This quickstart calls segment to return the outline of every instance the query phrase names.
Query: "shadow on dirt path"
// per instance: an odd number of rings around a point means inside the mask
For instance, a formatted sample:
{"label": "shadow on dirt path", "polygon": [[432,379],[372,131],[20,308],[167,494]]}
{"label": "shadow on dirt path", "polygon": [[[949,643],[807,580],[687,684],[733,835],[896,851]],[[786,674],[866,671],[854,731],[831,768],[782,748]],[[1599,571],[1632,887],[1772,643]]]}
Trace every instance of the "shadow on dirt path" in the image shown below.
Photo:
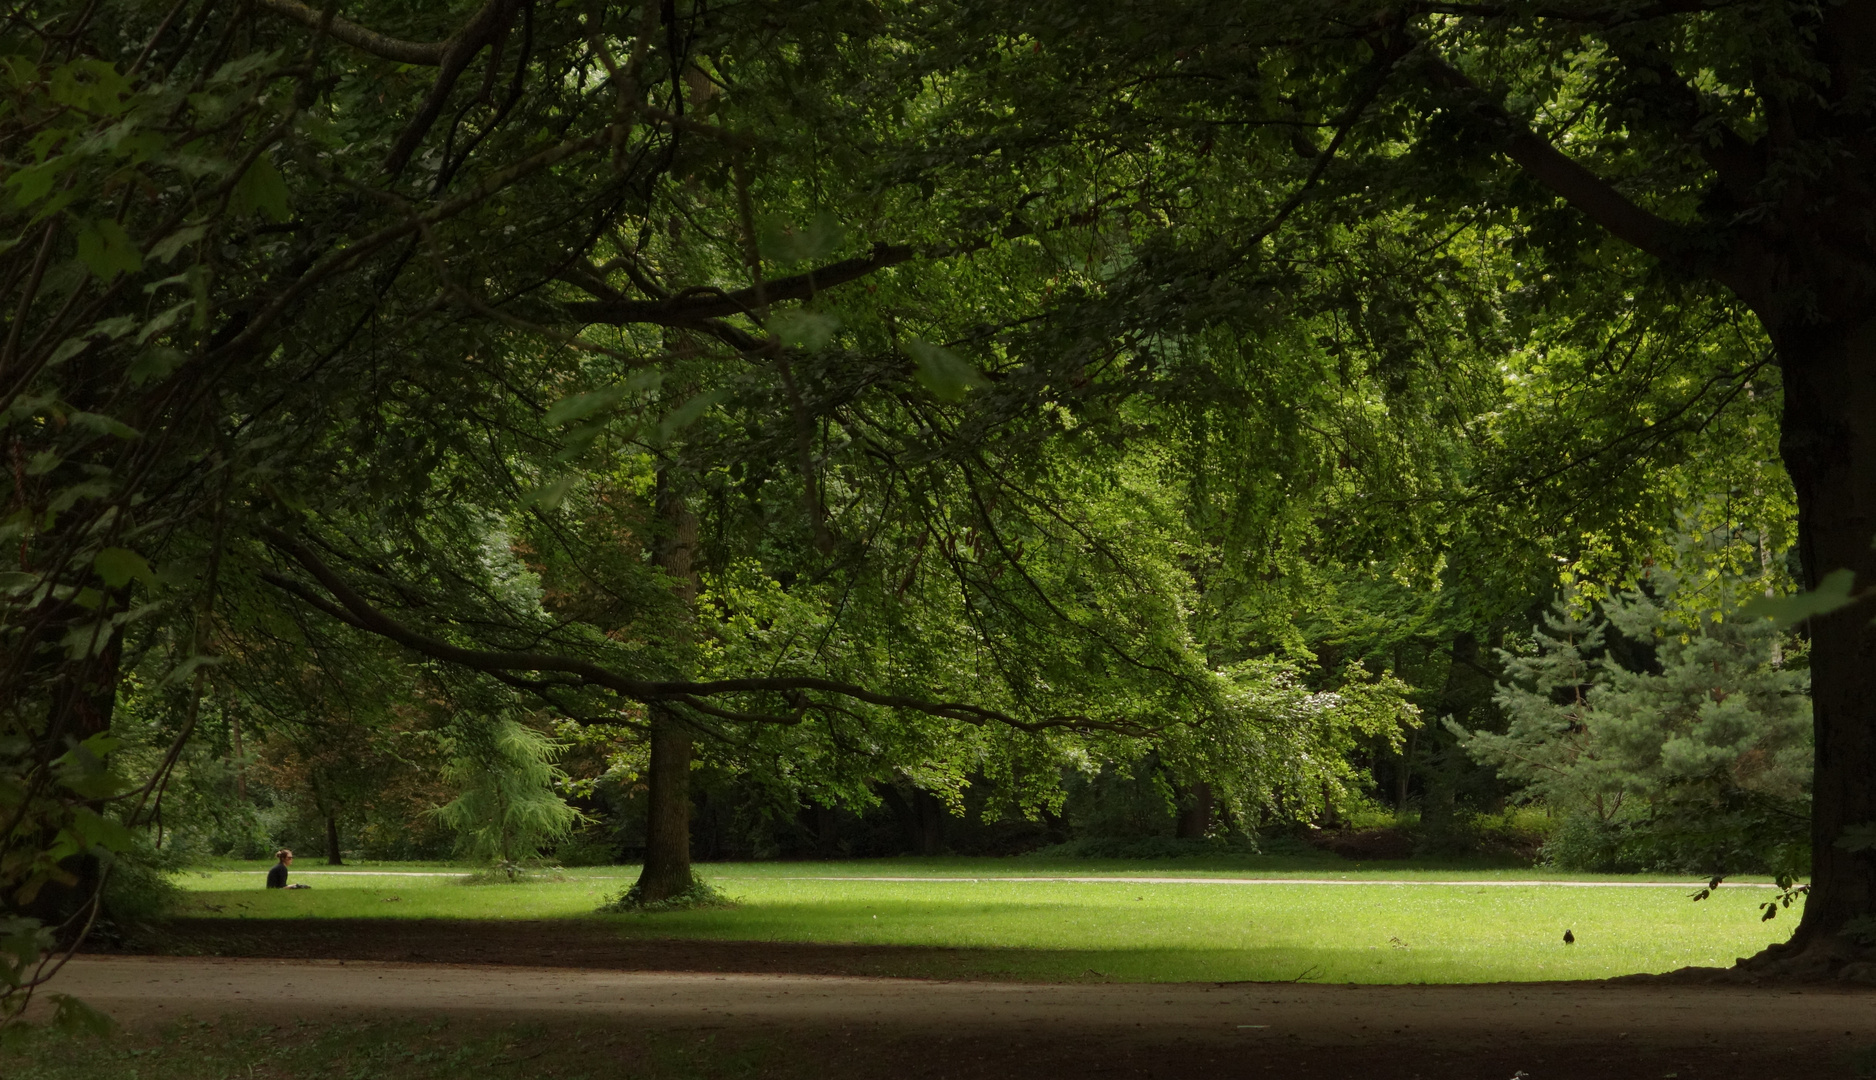
{"label": "shadow on dirt path", "polygon": [[[827,975],[682,972],[479,964],[87,955],[62,972],[59,986],[135,1026],[222,1015],[291,1022],[444,1015],[492,1023],[528,1020],[562,1028],[691,1034],[770,1046],[758,1075],[810,1075],[818,1078],[1047,1076],[1483,1078],[1489,1080],[1568,1078],[1852,1077],[1855,1056],[1876,1042],[1876,993],[1864,989],[1601,983],[1356,987],[1283,984],[1058,984],[863,978]],[[765,945],[740,945],[753,956]]]}

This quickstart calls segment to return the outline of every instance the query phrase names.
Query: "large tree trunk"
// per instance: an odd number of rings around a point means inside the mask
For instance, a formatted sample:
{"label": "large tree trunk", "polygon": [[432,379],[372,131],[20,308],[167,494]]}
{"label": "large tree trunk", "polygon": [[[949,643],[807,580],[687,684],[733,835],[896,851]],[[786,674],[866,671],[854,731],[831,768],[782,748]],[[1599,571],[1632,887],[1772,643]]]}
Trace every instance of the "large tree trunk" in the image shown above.
{"label": "large tree trunk", "polygon": [[663,708],[652,709],[651,751],[648,778],[648,812],[645,862],[636,886],[640,903],[660,902],[686,892],[694,885],[690,854],[690,792],[688,783],[693,753],[692,738],[682,721]]}
{"label": "large tree trunk", "polygon": [[[114,635],[100,653],[80,659],[57,661],[46,725],[46,735],[34,751],[47,762],[73,745],[112,728],[122,658],[122,635]],[[52,928],[61,947],[74,944],[89,922],[101,890],[104,867],[98,858],[88,853],[69,856],[59,863],[59,869],[70,877],[67,881],[52,880],[23,902],[12,890],[19,884],[16,875],[0,876],[0,914],[15,914],[35,919]],[[58,825],[50,825],[43,831],[26,824],[14,837],[0,837],[0,854],[14,856],[21,847],[53,845]],[[86,799],[80,805],[100,813],[105,809],[100,800]]]}
{"label": "large tree trunk", "polygon": [[[1876,584],[1876,363],[1876,315],[1864,314],[1856,319],[1813,323],[1773,334],[1783,367],[1785,401],[1781,453],[1797,494],[1799,549],[1807,588],[1835,569],[1852,569],[1861,590]],[[1847,922],[1876,914],[1876,852],[1839,848],[1846,827],[1876,821],[1876,634],[1867,603],[1811,620],[1811,667],[1815,744],[1811,888],[1800,925],[1790,943],[1768,952],[1765,959],[1789,970],[1823,974],[1857,958],[1864,950],[1841,936]]]}
{"label": "large tree trunk", "polygon": [[[651,708],[650,756],[647,779],[649,799],[645,863],[635,889],[639,903],[657,903],[689,891],[695,884],[691,869],[690,840],[691,804],[689,782],[693,754],[692,733],[677,714],[666,707]],[[682,604],[682,619],[692,618],[699,583],[693,563],[699,525],[670,470],[660,473],[657,511],[662,531],[653,553],[655,562],[671,577],[673,593]],[[684,639],[672,642],[681,653],[689,643],[688,629],[681,627],[674,632]]]}

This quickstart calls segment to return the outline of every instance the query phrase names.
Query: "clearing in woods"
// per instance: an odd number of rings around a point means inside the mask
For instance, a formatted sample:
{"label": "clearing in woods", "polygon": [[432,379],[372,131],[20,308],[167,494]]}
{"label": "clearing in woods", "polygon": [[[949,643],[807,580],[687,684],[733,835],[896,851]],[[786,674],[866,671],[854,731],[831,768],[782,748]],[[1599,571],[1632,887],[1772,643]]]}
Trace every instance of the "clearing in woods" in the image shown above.
{"label": "clearing in woods", "polygon": [[89,955],[75,961],[55,987],[111,1012],[128,1030],[100,1043],[39,1032],[0,1053],[8,1080],[81,1080],[134,1073],[145,1080],[191,1080],[207,1074],[297,1080],[384,1074],[417,1080],[527,1074],[546,1078],[889,1077],[1130,1076],[1595,1078],[1864,1076],[1876,1063],[1876,995],[1867,988],[1584,980],[1730,961],[1782,936],[1794,911],[1767,925],[1756,914],[1770,892],[1756,881],[1690,903],[1695,884],[1468,867],[1037,862],[1005,859],[707,866],[705,874],[739,906],[648,915],[594,915],[593,907],[631,882],[632,867],[581,868],[529,883],[470,886],[450,867],[403,864],[295,874],[315,888],[288,893],[259,890],[260,868],[225,866],[186,877],[185,915],[131,948],[170,956]]}

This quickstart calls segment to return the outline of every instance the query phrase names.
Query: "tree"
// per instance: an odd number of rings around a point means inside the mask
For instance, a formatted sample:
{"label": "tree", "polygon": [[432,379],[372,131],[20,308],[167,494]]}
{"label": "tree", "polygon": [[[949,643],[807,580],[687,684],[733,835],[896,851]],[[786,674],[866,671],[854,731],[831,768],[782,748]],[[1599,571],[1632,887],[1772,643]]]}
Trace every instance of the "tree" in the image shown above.
{"label": "tree", "polygon": [[[1024,453],[1062,433],[1054,419],[1023,420],[1021,391],[995,398],[973,362],[931,342],[985,309],[972,275],[895,282],[888,272],[919,256],[984,250],[1052,223],[938,221],[906,183],[857,197],[876,122],[900,111],[904,91],[869,48],[880,25],[870,5],[694,7],[649,4],[590,12],[497,0],[414,13],[390,4],[334,12],[273,0],[168,17],[133,4],[28,5],[6,23],[9,145],[25,148],[6,211],[24,240],[0,252],[0,281],[16,314],[0,365],[17,485],[4,539],[20,542],[21,570],[7,581],[5,694],[34,818],[6,833],[9,904],[56,876],[90,820],[70,762],[102,756],[127,649],[164,632],[193,644],[160,679],[218,662],[208,636],[173,633],[237,613],[275,647],[304,648],[336,622],[572,711],[667,732],[664,776],[679,784],[684,726],[783,728],[850,709],[893,734],[897,762],[960,741],[1033,773],[1071,737],[1111,743],[1159,731],[1184,738],[1228,696],[1186,635],[1162,550],[1116,548],[1060,510],[1063,493],[1099,486],[1109,475]],[[869,597],[876,616],[915,588],[943,618],[900,620],[897,641],[939,655],[963,633],[973,646],[954,662],[897,664],[882,639],[856,635],[845,657],[794,653],[785,673],[757,666],[703,672],[683,629],[696,619],[678,562],[593,576],[615,597],[650,598],[628,641],[547,619],[506,556],[525,520],[551,535],[570,523],[555,514],[604,455],[649,459],[678,495],[663,541],[677,534],[685,500],[772,478],[793,498],[745,503],[784,523],[774,579],[809,582],[808,612],[842,611],[837,588]],[[852,528],[835,532],[820,444],[845,451],[856,482]],[[836,309],[828,291],[867,277],[886,283],[879,305]],[[834,204],[862,206],[868,240],[849,239]],[[998,318],[1018,318],[1039,277],[1001,302]],[[750,551],[753,515],[716,514]],[[866,551],[867,513],[886,523],[878,554]],[[856,342],[823,353],[844,316]],[[996,253],[1024,270],[1033,251]],[[1067,675],[1100,671],[1082,692]]]}
{"label": "tree", "polygon": [[488,860],[514,880],[526,864],[539,858],[543,845],[568,836],[581,817],[553,788],[568,777],[553,763],[561,748],[554,740],[506,716],[485,725],[466,723],[453,741],[453,756],[443,770],[445,779],[460,788],[459,796],[435,811],[439,819],[457,831],[462,848],[472,857]]}
{"label": "tree", "polygon": [[[1075,315],[1075,342],[1127,340],[1272,319],[1280,298],[1306,297],[1325,267],[1353,263],[1396,271],[1340,305],[1365,354],[1410,389],[1417,364],[1440,370],[1422,322],[1464,312],[1448,304],[1457,245],[1500,243],[1516,264],[1508,335],[1538,351],[1577,344],[1542,361],[1578,377],[1548,412],[1571,415],[1577,432],[1548,455],[1502,455],[1492,495],[1550,505],[1562,525],[1620,524],[1643,464],[1677,454],[1776,371],[1782,390],[1782,460],[1796,490],[1799,553],[1809,587],[1837,569],[1876,574],[1867,509],[1876,494],[1876,419],[1859,403],[1872,385],[1869,222],[1871,25],[1868,3],[1349,3],[1026,5],[1014,11],[962,3],[929,9],[913,65],[945,80],[944,105],[930,127],[963,159],[1011,161],[978,189],[1001,196],[1056,169],[1072,198],[1112,190],[1134,253]],[[1764,957],[1768,970],[1833,971],[1859,948],[1838,932],[1876,907],[1876,855],[1845,839],[1852,827],[1876,817],[1876,666],[1867,615],[1847,609],[1812,619],[1816,777],[1811,895],[1793,940]],[[1389,251],[1346,244],[1381,217],[1426,242]]]}
{"label": "tree", "polygon": [[[1745,871],[1794,874],[1808,854],[1807,822],[1811,751],[1807,672],[1781,665],[1778,646],[1783,631],[1761,620],[1739,620],[1737,608],[1693,611],[1665,573],[1650,576],[1655,596],[1635,592],[1606,601],[1607,624],[1560,601],[1535,638],[1533,655],[1506,657],[1507,680],[1498,698],[1511,722],[1505,734],[1467,732],[1453,724],[1467,752],[1520,782],[1524,793],[1566,817],[1566,835],[1586,834],[1573,856],[1605,863],[1723,875]],[[1626,663],[1603,643],[1610,626],[1642,653]],[[1669,613],[1691,616],[1691,628]]]}

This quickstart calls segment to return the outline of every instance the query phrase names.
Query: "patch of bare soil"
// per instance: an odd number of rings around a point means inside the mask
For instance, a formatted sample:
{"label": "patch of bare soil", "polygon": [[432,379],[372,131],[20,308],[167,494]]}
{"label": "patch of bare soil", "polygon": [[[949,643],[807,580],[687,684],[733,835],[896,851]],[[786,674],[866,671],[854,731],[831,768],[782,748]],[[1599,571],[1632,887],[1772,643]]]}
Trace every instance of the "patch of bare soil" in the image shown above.
{"label": "patch of bare soil", "polygon": [[821,976],[684,973],[459,964],[167,957],[86,956],[60,974],[60,986],[135,1027],[228,1015],[280,1022],[451,1016],[484,1023],[524,1021],[545,1024],[544,1051],[604,1056],[592,1032],[656,1032],[764,1048],[762,1076],[987,1078],[1110,1075],[1165,1077],[1557,1078],[1852,1077],[1855,1055],[1876,1043],[1876,994],[1864,989],[1574,983],[1420,987],[1358,987],[1275,984],[1026,984]]}
{"label": "patch of bare soil", "polygon": [[1274,984],[1047,984],[890,978],[908,974],[982,980],[993,954],[974,950],[792,943],[631,940],[593,921],[338,919],[268,920],[182,919],[123,948],[168,957],[90,956],[76,961],[59,986],[138,1024],[179,1016],[361,1017],[391,1012],[610,1023],[763,1047],[776,1075],[957,1077],[1097,1075],[1171,1076],[1426,1077],[1539,1078],[1851,1077],[1862,1053],[1876,1076],[1876,991],[1838,986],[1746,986],[1682,979],[1448,987],[1332,987]]}

